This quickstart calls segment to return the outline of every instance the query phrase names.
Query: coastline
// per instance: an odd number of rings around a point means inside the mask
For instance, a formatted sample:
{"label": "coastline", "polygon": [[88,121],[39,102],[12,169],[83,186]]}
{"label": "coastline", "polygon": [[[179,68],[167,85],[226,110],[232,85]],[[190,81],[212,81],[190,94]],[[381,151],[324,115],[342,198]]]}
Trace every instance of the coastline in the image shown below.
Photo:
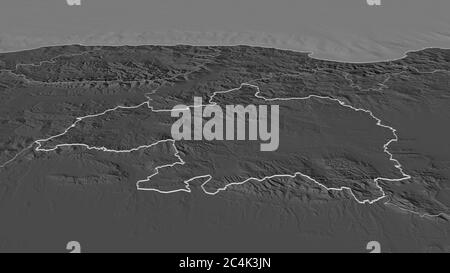
{"label": "coastline", "polygon": [[187,31],[172,31],[137,33],[115,33],[93,34],[83,37],[74,36],[62,37],[36,37],[11,35],[0,33],[0,54],[25,51],[45,47],[69,45],[96,46],[124,46],[157,45],[226,46],[244,45],[279,49],[307,53],[309,57],[320,60],[350,63],[368,63],[383,62],[402,59],[410,52],[415,52],[430,48],[450,49],[450,34],[422,34],[422,37],[411,37],[402,43],[395,41],[384,43],[365,37],[351,40],[347,38],[345,44],[335,38],[281,34],[256,33],[244,32],[240,33],[232,32],[209,32]]}

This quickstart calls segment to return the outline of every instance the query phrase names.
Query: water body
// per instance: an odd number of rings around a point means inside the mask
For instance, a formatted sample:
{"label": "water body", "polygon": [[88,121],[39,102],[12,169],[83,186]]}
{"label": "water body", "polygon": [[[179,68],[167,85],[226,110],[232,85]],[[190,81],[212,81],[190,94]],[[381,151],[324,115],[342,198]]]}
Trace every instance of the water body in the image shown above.
{"label": "water body", "polygon": [[381,0],[381,6],[369,6],[366,0],[276,0],[151,0],[82,0],[80,5],[68,5],[66,0],[3,0],[0,6],[0,51],[12,51],[49,45],[74,43],[119,45],[128,44],[178,44],[182,43],[203,45],[216,44],[226,45],[243,44],[265,46],[313,52],[313,57],[353,62],[368,62],[402,57],[406,51],[432,47],[450,48],[450,1],[446,0],[423,1],[419,0]]}
{"label": "water body", "polygon": [[[67,186],[47,180],[45,169],[69,168],[75,173],[82,173],[85,167],[70,158],[60,162],[40,160],[18,162],[17,169],[10,169],[12,180],[1,176],[0,191],[0,251],[50,251],[65,252],[67,241],[80,241],[84,252],[104,251],[201,251],[287,251],[339,251],[366,252],[366,243],[375,239],[380,242],[383,252],[420,252],[427,251],[448,252],[450,248],[450,227],[447,220],[438,217],[430,219],[397,211],[380,203],[372,205],[360,205],[344,193],[331,201],[291,199],[251,196],[247,192],[227,191],[212,198],[203,194],[193,186],[193,194],[165,195],[136,191],[134,176],[124,183],[91,185],[87,187]],[[382,0],[382,6],[368,6],[365,0],[221,0],[82,0],[82,6],[68,6],[65,0],[2,0],[0,4],[0,51],[12,51],[41,46],[72,43],[121,45],[126,44],[244,44],[268,46],[313,52],[314,57],[357,62],[382,60],[402,57],[406,51],[430,47],[450,47],[450,20],[448,15],[450,0],[421,1],[417,0]]]}

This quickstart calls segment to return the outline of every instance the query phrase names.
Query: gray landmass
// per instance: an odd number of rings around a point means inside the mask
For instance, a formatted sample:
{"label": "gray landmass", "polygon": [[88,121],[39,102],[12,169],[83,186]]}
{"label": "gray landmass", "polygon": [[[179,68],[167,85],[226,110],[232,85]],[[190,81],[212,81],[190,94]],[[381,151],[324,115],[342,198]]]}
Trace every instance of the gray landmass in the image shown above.
{"label": "gray landmass", "polygon": [[[356,64],[315,59],[305,53],[268,48],[244,46],[89,46],[69,45],[0,54],[0,214],[5,223],[1,228],[0,249],[4,251],[63,251],[66,241],[79,240],[87,251],[364,251],[367,241],[379,240],[385,251],[448,251],[450,246],[448,217],[450,202],[450,151],[447,142],[450,132],[446,127],[450,120],[449,97],[450,50],[434,48],[409,53],[403,59],[381,62]],[[285,100],[279,103],[286,116],[281,134],[280,151],[273,156],[259,154],[254,147],[240,143],[188,142],[170,142],[170,114],[158,110],[169,109],[178,104],[191,104],[194,96],[210,99],[216,91],[239,89],[227,95],[214,96],[215,102],[226,104],[249,102],[259,104],[254,88],[242,87],[245,82],[258,87],[261,96],[268,99],[313,98],[306,100]],[[153,176],[141,186],[169,190],[185,188],[184,180],[211,173],[213,180],[199,179],[188,184],[190,192],[167,194],[136,189],[136,182]],[[301,176],[254,180],[234,186],[237,181],[299,171],[321,184]],[[154,177],[155,167],[177,163],[176,151],[187,164],[168,167]],[[354,200],[377,200],[381,193],[387,195],[376,202],[361,204]],[[225,190],[213,196],[205,195],[225,186]],[[410,178],[403,179],[398,164]],[[343,186],[350,190],[326,190]]]}

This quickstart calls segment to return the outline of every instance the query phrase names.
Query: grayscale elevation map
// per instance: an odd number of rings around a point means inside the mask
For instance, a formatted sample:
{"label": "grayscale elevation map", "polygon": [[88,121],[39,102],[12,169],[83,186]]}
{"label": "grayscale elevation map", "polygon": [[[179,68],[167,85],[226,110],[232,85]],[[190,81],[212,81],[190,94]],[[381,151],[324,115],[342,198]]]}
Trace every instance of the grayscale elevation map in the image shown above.
{"label": "grayscale elevation map", "polygon": [[450,25],[448,1],[341,0],[293,1],[215,1],[186,0],[151,1],[61,0],[17,1],[7,0],[0,3],[0,252],[146,252],[161,253],[388,252],[450,252]]}

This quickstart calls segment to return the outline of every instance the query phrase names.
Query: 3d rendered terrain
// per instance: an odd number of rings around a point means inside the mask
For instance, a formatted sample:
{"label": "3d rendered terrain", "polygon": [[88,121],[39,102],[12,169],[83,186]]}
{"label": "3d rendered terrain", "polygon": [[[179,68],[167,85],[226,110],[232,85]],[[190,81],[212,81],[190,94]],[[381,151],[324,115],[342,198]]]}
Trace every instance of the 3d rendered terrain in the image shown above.
{"label": "3d rendered terrain", "polygon": [[[402,59],[370,63],[349,63],[315,59],[307,53],[251,46],[92,46],[66,45],[0,54],[0,218],[0,251],[40,250],[56,251],[71,240],[87,241],[85,248],[92,251],[252,251],[363,251],[368,240],[380,241],[385,251],[450,251],[450,144],[450,49],[431,48],[409,53]],[[231,104],[278,105],[280,110],[280,134],[278,150],[269,152],[259,151],[260,143],[248,141],[194,141],[173,139],[170,130],[175,118],[171,116],[171,108],[180,104],[192,106],[194,97],[201,97],[206,104],[227,105]]]}

